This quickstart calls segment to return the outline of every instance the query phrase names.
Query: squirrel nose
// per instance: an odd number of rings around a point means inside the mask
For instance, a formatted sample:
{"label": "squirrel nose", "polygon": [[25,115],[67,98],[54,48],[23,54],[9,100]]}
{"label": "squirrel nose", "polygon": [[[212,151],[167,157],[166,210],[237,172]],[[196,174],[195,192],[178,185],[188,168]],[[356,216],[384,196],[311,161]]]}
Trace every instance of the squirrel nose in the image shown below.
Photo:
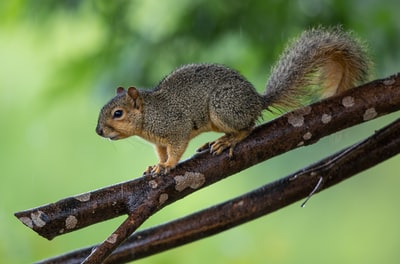
{"label": "squirrel nose", "polygon": [[103,136],[104,134],[103,130],[100,126],[99,123],[96,128],[96,132],[99,136]]}

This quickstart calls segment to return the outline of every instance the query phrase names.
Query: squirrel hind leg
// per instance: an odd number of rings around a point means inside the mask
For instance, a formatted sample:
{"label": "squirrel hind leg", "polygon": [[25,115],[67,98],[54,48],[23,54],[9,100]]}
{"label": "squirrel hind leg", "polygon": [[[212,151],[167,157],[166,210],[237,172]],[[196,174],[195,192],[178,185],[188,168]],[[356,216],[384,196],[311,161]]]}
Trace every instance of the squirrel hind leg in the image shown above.
{"label": "squirrel hind leg", "polygon": [[[256,119],[256,114],[260,114],[259,113],[258,109],[257,112],[251,113],[251,116],[236,116],[236,118],[224,118],[217,114],[213,112],[210,113],[210,130],[212,131],[225,133],[225,135],[214,141],[205,144],[198,149],[197,148],[197,152],[201,152],[207,150],[214,155],[220,155],[224,151],[229,148],[229,157],[233,157],[233,152],[236,145],[250,134],[254,126],[254,119]],[[245,120],[251,121],[247,123]]]}

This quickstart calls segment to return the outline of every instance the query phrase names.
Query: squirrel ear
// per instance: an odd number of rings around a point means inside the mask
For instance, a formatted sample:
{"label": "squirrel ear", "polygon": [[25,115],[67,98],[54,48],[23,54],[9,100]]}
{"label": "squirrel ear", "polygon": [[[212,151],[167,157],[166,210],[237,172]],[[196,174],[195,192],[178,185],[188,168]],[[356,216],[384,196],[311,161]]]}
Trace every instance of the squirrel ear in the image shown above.
{"label": "squirrel ear", "polygon": [[135,87],[129,87],[127,93],[133,100],[136,100],[138,98],[139,94],[139,93]]}
{"label": "squirrel ear", "polygon": [[118,87],[116,90],[116,93],[117,95],[122,93],[126,90],[122,87]]}
{"label": "squirrel ear", "polygon": [[127,94],[133,102],[133,107],[137,109],[140,109],[142,105],[141,102],[141,98],[140,98],[138,90],[134,87],[129,87],[127,91]]}

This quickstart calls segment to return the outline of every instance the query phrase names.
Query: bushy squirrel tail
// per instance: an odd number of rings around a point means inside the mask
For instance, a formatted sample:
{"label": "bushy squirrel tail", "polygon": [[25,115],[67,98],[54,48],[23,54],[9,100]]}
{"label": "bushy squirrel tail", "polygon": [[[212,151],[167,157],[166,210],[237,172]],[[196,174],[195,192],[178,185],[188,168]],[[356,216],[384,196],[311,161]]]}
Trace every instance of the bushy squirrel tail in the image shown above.
{"label": "bushy squirrel tail", "polygon": [[266,106],[281,109],[285,109],[289,107],[297,107],[304,103],[302,100],[307,100],[314,99],[307,96],[318,94],[320,98],[324,98],[353,87],[362,82],[366,81],[369,74],[369,70],[371,63],[367,55],[366,49],[364,44],[354,37],[352,33],[343,31],[340,27],[329,29],[319,27],[304,32],[287,46],[277,63],[272,69],[271,73],[264,96],[266,100]]}

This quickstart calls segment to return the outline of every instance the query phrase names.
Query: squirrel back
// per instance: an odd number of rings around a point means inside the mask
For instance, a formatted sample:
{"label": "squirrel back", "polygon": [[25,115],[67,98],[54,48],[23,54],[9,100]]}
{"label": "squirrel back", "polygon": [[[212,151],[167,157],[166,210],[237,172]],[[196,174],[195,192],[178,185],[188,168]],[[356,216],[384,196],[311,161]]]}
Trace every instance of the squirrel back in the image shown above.
{"label": "squirrel back", "polygon": [[209,149],[213,154],[220,155],[225,149],[229,149],[229,155],[232,156],[235,145],[246,137],[252,130],[263,109],[296,107],[303,104],[306,96],[326,97],[350,88],[366,79],[370,63],[362,44],[349,33],[343,31],[339,28],[332,30],[317,28],[305,32],[286,48],[278,62],[273,68],[264,94],[260,95],[249,81],[235,70],[216,64],[193,64],[182,66],[168,75],[152,90],[141,90],[131,87],[127,90],[118,87],[116,96],[101,109],[96,132],[101,136],[112,139],[120,139],[135,135],[139,136],[155,144],[160,161],[149,170],[156,173],[166,172],[177,164],[187,146],[190,139],[205,131],[213,131],[225,133],[225,135],[213,142],[205,144],[199,150]]}

